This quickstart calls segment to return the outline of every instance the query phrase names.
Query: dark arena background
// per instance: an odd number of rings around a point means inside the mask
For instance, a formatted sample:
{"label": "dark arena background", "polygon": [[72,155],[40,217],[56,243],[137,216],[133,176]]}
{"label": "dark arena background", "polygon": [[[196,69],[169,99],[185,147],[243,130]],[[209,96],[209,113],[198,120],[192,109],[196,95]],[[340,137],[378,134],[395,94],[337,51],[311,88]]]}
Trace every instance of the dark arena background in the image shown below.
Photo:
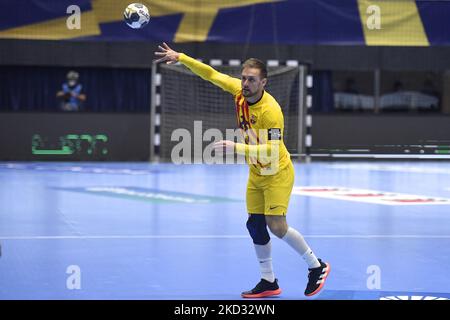
{"label": "dark arena background", "polygon": [[[270,306],[257,312],[278,319],[284,312],[270,309],[286,302],[307,304],[319,300],[450,300],[450,77],[450,1],[406,0],[163,0],[141,1],[150,11],[150,22],[141,29],[132,29],[125,23],[123,13],[131,0],[1,0],[0,11],[0,300],[128,300],[165,301],[163,312],[175,320],[198,311],[202,303],[209,306],[208,317],[218,316],[218,303],[241,306],[250,303]],[[274,272],[283,291],[277,298],[245,301],[240,294],[259,281],[259,267],[247,228],[246,193],[248,165],[205,162],[214,129],[226,138],[226,131],[237,129],[234,102],[232,96],[195,75],[181,64],[156,64],[154,53],[164,41],[173,49],[198,59],[219,71],[239,78],[244,60],[255,57],[267,63],[269,75],[266,90],[276,98],[284,114],[284,141],[295,167],[295,179],[287,216],[288,224],[300,231],[317,255],[329,261],[332,269],[323,290],[312,298],[302,294],[308,279],[308,266],[286,243],[272,235]],[[67,90],[76,90],[77,99]],[[188,147],[180,153],[180,143]]]}

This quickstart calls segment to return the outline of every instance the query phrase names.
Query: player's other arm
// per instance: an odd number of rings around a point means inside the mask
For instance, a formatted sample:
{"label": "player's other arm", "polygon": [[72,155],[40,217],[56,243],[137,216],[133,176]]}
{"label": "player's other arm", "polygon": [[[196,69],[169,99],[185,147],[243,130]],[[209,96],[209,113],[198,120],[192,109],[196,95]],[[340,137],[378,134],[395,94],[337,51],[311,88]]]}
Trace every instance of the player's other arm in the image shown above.
{"label": "player's other arm", "polygon": [[[265,162],[269,162],[273,159],[278,157],[279,148],[280,144],[280,141],[270,140],[266,142],[258,144],[251,144],[235,143],[235,152],[238,154],[244,155],[248,157],[255,157],[259,160]],[[272,128],[271,131],[280,130],[280,128]],[[260,130],[267,132],[269,130]],[[280,133],[274,133],[278,135]]]}
{"label": "player's other arm", "polygon": [[255,129],[250,129],[246,132],[249,136],[258,136],[259,140],[258,142],[253,141],[256,139],[249,139],[249,143],[236,143],[232,141],[227,141],[225,140],[215,143],[214,148],[223,150],[227,153],[235,153],[243,155],[249,158],[256,158],[261,164],[266,164],[278,159],[281,144],[283,140],[283,117],[281,112],[275,108],[270,111],[265,113],[262,120],[263,122],[263,129],[261,129],[257,132],[251,131]]}
{"label": "player's other arm", "polygon": [[172,64],[177,62],[181,62],[193,72],[199,76],[203,79],[211,82],[217,86],[230,93],[235,96],[240,90],[241,86],[240,80],[219,72],[210,66],[194,59],[183,53],[176,52],[170,48],[167,44],[163,43],[163,46],[158,46],[160,51],[154,54],[161,57],[154,62],[162,62],[164,61],[168,64]]}
{"label": "player's other arm", "polygon": [[268,129],[260,129],[259,136],[260,140],[258,144],[252,144],[236,143],[234,146],[234,152],[238,154],[245,155],[249,159],[256,159],[260,163],[264,165],[270,163],[279,159],[279,153],[281,141],[282,137],[281,128],[276,128],[275,127]]}

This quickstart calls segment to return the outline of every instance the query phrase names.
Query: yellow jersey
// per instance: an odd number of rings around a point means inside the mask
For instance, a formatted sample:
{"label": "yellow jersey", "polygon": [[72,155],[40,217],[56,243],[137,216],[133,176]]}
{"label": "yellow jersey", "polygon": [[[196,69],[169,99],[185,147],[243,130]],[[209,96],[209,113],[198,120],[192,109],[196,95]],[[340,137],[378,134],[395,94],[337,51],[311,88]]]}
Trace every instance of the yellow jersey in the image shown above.
{"label": "yellow jersey", "polygon": [[290,155],[285,146],[283,141],[284,125],[284,120],[281,108],[275,99],[265,90],[260,100],[253,104],[249,104],[242,95],[241,80],[219,72],[210,66],[181,53],[179,57],[179,61],[192,71],[203,79],[208,81],[228,92],[233,95],[235,103],[236,117],[238,127],[240,128],[244,138],[244,143],[236,143],[235,148],[236,153],[245,156],[250,168],[250,172],[259,175],[273,175],[288,166],[290,162]]}

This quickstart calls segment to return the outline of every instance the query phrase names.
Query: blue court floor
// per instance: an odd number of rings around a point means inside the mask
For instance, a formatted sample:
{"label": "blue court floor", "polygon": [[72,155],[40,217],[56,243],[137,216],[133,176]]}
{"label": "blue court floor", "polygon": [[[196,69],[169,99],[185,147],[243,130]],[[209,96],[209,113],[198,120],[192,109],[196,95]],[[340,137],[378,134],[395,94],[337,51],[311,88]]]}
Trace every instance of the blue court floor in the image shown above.
{"label": "blue court floor", "polygon": [[[253,287],[259,280],[259,270],[252,243],[246,231],[245,192],[248,168],[244,165],[187,165],[132,163],[23,163],[2,162],[0,166],[0,241],[2,252],[0,259],[0,299],[221,299],[240,299],[240,292]],[[300,231],[318,256],[331,264],[331,272],[324,289],[315,299],[445,299],[450,297],[450,162],[314,162],[309,164],[295,164],[297,193],[292,195],[288,215],[288,223]],[[272,237],[274,270],[283,292],[279,299],[305,299],[303,293],[307,279],[307,265],[285,242]],[[377,199],[384,196],[401,200],[392,202]],[[320,192],[328,189],[328,196]]]}

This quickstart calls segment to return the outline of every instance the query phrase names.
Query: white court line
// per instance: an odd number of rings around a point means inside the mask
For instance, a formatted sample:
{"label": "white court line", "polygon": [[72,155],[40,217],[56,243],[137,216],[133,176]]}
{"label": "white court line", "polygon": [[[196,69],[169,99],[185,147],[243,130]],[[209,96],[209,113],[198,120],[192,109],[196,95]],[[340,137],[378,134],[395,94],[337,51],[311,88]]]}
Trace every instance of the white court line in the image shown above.
{"label": "white court line", "polygon": [[[95,239],[246,239],[250,237],[247,235],[102,235],[81,236],[76,235],[72,236],[0,236],[0,240],[53,240],[88,239],[86,240]],[[333,239],[350,239],[352,238],[357,239],[399,239],[450,239],[450,235],[302,235],[306,238]]]}

